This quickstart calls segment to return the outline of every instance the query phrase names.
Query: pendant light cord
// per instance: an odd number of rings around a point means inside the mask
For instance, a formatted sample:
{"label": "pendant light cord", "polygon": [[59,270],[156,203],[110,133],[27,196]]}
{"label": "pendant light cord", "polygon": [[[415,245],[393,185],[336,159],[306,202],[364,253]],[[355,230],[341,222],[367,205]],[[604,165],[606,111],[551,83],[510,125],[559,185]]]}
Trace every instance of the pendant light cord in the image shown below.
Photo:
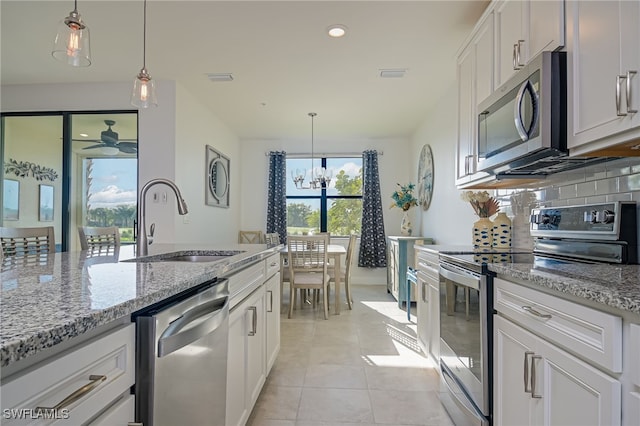
{"label": "pendant light cord", "polygon": [[143,24],[143,69],[147,70],[146,69],[146,24],[147,4],[147,0],[144,0]]}
{"label": "pendant light cord", "polygon": [[74,0],[74,12],[77,13],[77,0]]}

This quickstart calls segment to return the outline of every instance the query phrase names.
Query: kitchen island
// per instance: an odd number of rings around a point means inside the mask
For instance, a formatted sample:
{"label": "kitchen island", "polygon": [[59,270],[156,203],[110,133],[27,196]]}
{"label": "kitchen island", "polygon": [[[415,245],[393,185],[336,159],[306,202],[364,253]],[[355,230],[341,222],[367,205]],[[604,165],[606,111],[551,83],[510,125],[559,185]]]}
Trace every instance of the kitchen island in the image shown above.
{"label": "kitchen island", "polygon": [[246,266],[266,258],[276,252],[280,246],[273,247],[262,244],[190,245],[159,244],[150,246],[150,257],[164,253],[199,250],[241,251],[241,253],[213,262],[142,262],[130,261],[135,257],[134,246],[122,246],[116,252],[94,253],[87,251],[57,253],[53,255],[21,259],[4,258],[1,275],[2,297],[0,301],[0,365],[3,379],[10,375],[69,347],[84,339],[129,322],[131,313],[222,275],[229,274]]}

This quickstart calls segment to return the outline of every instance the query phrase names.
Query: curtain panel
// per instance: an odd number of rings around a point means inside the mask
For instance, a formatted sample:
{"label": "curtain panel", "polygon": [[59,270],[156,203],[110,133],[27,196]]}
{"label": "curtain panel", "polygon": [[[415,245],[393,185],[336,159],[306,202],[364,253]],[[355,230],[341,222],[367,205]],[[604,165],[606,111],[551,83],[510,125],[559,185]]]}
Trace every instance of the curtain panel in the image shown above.
{"label": "curtain panel", "polygon": [[387,267],[386,244],[386,240],[384,227],[378,167],[378,155],[376,150],[368,150],[363,152],[363,199],[361,233],[361,242],[359,255],[358,266],[363,267]]}
{"label": "curtain panel", "polygon": [[287,229],[286,182],[286,151],[269,151],[269,158],[268,194],[267,205],[266,233],[271,233],[276,232],[280,235],[280,239],[282,243],[286,244]]}

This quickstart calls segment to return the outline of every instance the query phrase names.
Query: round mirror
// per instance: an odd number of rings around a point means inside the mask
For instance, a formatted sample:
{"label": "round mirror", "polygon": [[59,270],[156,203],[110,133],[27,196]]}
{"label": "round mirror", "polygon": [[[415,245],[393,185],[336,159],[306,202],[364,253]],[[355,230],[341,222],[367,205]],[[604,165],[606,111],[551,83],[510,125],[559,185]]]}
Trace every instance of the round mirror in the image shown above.
{"label": "round mirror", "polygon": [[221,158],[217,158],[210,162],[209,171],[209,188],[213,196],[218,200],[220,200],[224,198],[227,192],[229,185],[228,173],[224,163]]}

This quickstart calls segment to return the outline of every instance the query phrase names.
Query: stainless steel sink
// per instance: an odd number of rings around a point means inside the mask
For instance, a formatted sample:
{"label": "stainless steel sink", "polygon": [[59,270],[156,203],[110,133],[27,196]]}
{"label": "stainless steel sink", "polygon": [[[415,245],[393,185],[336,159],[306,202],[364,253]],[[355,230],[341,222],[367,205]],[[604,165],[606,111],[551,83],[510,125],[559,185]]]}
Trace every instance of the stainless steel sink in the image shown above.
{"label": "stainless steel sink", "polygon": [[238,250],[186,250],[184,251],[174,252],[136,258],[125,260],[125,262],[212,262],[219,261],[245,252],[244,251]]}

